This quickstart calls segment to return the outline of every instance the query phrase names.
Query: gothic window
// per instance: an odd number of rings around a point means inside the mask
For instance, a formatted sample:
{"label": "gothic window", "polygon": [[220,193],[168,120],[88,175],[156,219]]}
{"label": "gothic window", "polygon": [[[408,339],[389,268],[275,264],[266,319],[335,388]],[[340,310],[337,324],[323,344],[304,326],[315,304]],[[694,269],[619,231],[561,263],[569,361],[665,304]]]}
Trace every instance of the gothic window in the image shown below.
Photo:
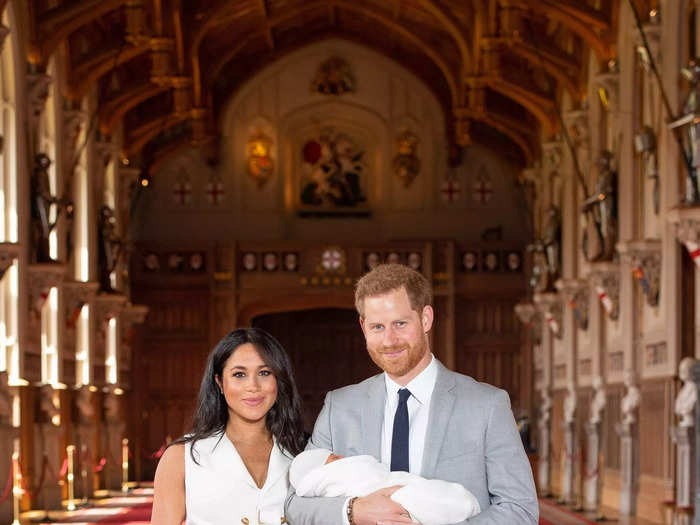
{"label": "gothic window", "polygon": [[117,338],[118,330],[117,320],[115,317],[111,317],[107,324],[105,347],[106,348],[105,363],[105,368],[106,382],[109,384],[116,384],[118,380],[117,357]]}
{"label": "gothic window", "polygon": [[[18,243],[16,131],[15,80],[15,35],[10,31],[0,50],[0,242]],[[16,259],[0,280],[0,370],[7,370],[10,383],[16,383],[19,379],[20,358],[18,340],[18,265]],[[12,29],[9,11],[6,8],[1,17],[2,26]]]}
{"label": "gothic window", "polygon": [[41,374],[43,383],[54,384],[58,383],[58,361],[59,357],[58,348],[58,288],[52,287],[49,292],[47,298],[42,307],[41,316],[42,321],[41,332]]}
{"label": "gothic window", "polygon": [[81,309],[76,329],[76,385],[86,385],[90,383],[90,353],[89,349],[90,327],[90,314],[89,305],[85,304]]}

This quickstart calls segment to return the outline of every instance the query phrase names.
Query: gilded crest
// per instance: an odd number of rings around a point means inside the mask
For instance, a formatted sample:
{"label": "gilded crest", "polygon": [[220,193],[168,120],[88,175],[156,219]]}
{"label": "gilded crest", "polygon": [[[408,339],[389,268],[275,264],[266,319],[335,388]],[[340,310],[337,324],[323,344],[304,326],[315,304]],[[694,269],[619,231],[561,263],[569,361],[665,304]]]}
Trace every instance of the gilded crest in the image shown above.
{"label": "gilded crest", "polygon": [[321,64],[311,85],[311,91],[329,95],[342,95],[342,94],[356,91],[356,87],[355,78],[349,64],[342,58],[336,56],[328,59]]}
{"label": "gilded crest", "polygon": [[418,137],[410,131],[405,131],[398,137],[397,144],[398,151],[394,159],[393,164],[394,171],[396,175],[402,182],[405,187],[409,187],[420,171],[421,163],[417,155],[417,149],[419,141]]}
{"label": "gilded crest", "polygon": [[257,184],[261,188],[271,176],[274,169],[274,162],[271,156],[271,152],[272,140],[264,134],[260,133],[250,138],[247,145],[247,163],[248,173]]}

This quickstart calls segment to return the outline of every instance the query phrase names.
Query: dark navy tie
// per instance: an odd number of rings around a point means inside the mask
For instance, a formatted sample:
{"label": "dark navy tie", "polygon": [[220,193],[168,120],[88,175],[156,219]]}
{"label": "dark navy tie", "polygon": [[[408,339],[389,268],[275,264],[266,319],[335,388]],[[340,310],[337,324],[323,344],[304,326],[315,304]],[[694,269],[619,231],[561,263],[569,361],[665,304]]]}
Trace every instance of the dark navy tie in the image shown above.
{"label": "dark navy tie", "polygon": [[398,390],[399,400],[394,419],[393,427],[391,451],[391,471],[409,471],[409,418],[408,414],[407,401],[411,394],[409,390],[403,388]]}

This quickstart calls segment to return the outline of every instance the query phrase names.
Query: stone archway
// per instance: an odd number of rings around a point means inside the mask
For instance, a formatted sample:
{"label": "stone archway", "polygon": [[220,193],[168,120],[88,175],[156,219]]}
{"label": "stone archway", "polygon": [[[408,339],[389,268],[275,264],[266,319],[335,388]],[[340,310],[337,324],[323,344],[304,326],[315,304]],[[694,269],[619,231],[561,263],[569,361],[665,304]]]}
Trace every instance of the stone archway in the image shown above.
{"label": "stone archway", "polygon": [[357,382],[379,372],[367,354],[364,339],[354,310],[342,308],[320,308],[259,315],[252,320],[252,325],[266,330],[276,337],[288,352],[294,367],[296,380],[304,405],[303,415],[305,430],[311,432],[316,418],[323,405],[327,391]]}

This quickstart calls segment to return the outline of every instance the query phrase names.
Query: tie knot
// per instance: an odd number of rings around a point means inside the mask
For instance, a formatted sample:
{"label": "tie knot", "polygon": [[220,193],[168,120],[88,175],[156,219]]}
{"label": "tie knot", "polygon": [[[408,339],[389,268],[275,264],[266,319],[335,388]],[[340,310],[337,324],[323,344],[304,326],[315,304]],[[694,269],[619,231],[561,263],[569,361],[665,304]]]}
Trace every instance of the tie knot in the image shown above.
{"label": "tie knot", "polygon": [[406,403],[408,399],[411,395],[411,393],[408,389],[404,388],[402,388],[398,390],[399,399],[399,403],[402,404],[402,403]]}

